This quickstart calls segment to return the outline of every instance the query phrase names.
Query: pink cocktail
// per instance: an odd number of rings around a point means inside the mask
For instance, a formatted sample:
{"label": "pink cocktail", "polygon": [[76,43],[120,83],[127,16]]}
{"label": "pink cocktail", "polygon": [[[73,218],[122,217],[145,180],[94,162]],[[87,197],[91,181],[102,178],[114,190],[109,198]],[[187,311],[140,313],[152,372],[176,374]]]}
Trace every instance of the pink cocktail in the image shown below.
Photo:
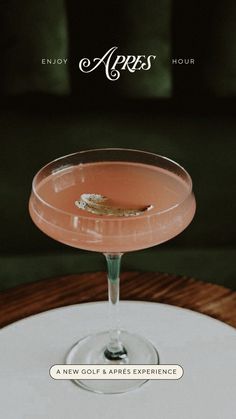
{"label": "pink cocktail", "polygon": [[[109,296],[112,325],[110,331],[87,337],[81,340],[73,347],[68,356],[68,362],[81,364],[92,363],[96,364],[109,362],[113,363],[150,364],[158,363],[158,353],[150,342],[138,336],[120,330],[117,326],[117,306],[119,298],[119,274],[120,260],[123,253],[151,247],[171,239],[185,229],[192,220],[195,210],[195,200],[193,195],[191,178],[185,170],[176,163],[166,158],[150,153],[135,150],[121,149],[99,149],[80,152],[60,158],[50,163],[38,172],[34,179],[29,206],[31,216],[36,225],[46,234],[56,240],[73,247],[104,253],[108,264],[108,274]],[[108,381],[78,382],[79,385],[94,391],[105,393],[123,392],[142,384],[145,380],[125,381],[115,380],[112,384]]]}

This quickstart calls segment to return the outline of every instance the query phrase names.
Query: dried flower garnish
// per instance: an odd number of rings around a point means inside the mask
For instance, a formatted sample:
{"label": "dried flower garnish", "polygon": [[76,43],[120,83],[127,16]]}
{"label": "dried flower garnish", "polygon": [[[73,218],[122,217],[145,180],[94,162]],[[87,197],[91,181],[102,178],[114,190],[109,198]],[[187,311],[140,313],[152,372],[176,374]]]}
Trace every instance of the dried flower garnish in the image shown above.
{"label": "dried flower garnish", "polygon": [[140,215],[154,207],[151,205],[136,209],[116,207],[117,206],[106,205],[108,198],[105,196],[98,194],[93,194],[85,193],[87,194],[82,194],[79,200],[75,201],[75,205],[79,208],[86,211],[99,215],[108,215],[120,217],[136,216]]}

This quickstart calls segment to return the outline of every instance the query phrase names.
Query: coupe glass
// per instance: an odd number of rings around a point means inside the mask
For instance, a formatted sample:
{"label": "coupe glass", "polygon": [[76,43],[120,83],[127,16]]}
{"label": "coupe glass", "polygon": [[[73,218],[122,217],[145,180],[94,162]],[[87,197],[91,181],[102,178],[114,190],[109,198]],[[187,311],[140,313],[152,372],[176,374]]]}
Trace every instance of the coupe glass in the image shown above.
{"label": "coupe glass", "polygon": [[[110,330],[80,338],[69,351],[66,358],[67,364],[159,364],[158,352],[151,342],[141,336],[126,331],[120,328],[118,315],[119,293],[119,277],[121,257],[124,253],[154,246],[170,239],[185,229],[192,220],[195,210],[195,200],[192,191],[192,181],[186,170],[170,159],[146,151],[115,148],[82,151],[56,159],[45,166],[34,176],[29,206],[30,214],[36,226],[53,239],[73,247],[103,253],[107,262]],[[122,380],[74,380],[79,386],[98,393],[123,393],[141,385],[147,380]],[[82,208],[78,204],[82,196],[91,196],[88,194],[105,197],[110,204],[111,212],[90,212],[88,207]],[[118,208],[124,211],[120,213],[113,210]]]}

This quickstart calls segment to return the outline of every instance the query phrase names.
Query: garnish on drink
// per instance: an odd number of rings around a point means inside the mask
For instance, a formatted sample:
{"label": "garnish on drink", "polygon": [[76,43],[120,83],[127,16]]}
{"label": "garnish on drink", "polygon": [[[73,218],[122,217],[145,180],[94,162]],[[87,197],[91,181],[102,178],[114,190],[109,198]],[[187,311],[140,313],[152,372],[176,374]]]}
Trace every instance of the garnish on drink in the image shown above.
{"label": "garnish on drink", "polygon": [[125,208],[109,205],[109,198],[105,196],[98,194],[85,193],[80,196],[80,200],[75,201],[75,205],[79,208],[86,211],[99,215],[108,215],[122,217],[137,216],[153,208],[153,205],[149,205],[144,207],[135,209],[133,208]]}

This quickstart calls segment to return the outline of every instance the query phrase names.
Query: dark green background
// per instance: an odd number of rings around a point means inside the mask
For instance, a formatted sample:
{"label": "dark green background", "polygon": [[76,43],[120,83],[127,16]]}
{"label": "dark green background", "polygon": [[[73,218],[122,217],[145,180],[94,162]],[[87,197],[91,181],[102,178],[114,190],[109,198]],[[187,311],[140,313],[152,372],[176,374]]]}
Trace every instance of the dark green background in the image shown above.
{"label": "dark green background", "polygon": [[[121,2],[115,1],[80,4],[76,1],[18,1],[0,2],[2,21],[0,84],[1,98],[0,130],[1,138],[1,171],[0,175],[1,203],[0,283],[2,289],[22,283],[61,274],[106,269],[101,255],[70,249],[44,236],[32,223],[28,214],[28,202],[33,174],[44,164],[58,156],[84,149],[96,147],[127,147],[145,149],[170,157],[186,167],[192,175],[198,208],[194,221],[184,233],[170,242],[151,249],[125,255],[123,264],[125,269],[156,270],[188,275],[236,288],[235,247],[235,206],[235,131],[236,57],[233,50],[236,38],[233,22],[236,14],[236,7],[232,1],[170,1],[158,0]],[[131,74],[126,73],[116,82],[107,81],[103,69],[87,75],[78,71],[78,60],[83,57],[100,57],[113,45],[118,45],[120,54],[155,54],[158,58],[150,71]],[[68,57],[68,66],[42,66],[41,58]],[[171,65],[171,58],[195,58],[195,66]]]}

